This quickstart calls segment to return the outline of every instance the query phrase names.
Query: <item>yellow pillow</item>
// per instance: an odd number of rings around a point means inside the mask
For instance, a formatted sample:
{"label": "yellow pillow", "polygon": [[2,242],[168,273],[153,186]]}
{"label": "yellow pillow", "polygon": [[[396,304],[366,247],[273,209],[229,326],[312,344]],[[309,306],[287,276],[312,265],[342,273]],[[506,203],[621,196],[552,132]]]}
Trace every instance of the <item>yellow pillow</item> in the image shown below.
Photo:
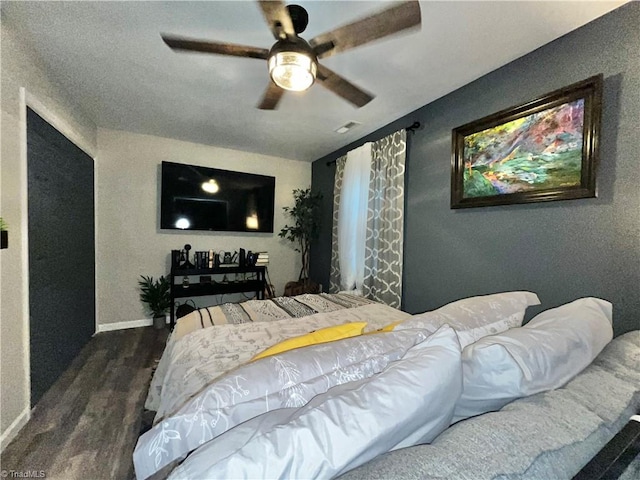
{"label": "yellow pillow", "polygon": [[305,335],[291,338],[283,341],[267,349],[253,357],[252,361],[286,351],[306,346],[318,344],[351,337],[361,335],[367,324],[366,322],[354,322],[341,325],[320,329]]}

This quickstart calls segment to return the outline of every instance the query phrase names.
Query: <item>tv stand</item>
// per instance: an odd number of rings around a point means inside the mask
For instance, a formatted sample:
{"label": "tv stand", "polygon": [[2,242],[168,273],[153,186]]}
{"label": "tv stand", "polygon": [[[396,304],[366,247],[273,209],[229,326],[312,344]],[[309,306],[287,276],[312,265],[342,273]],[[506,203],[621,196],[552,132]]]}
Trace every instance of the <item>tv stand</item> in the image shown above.
{"label": "tv stand", "polygon": [[[236,293],[255,292],[258,299],[263,299],[266,285],[266,266],[227,266],[203,269],[190,268],[182,269],[175,267],[171,269],[170,280],[170,294],[171,298],[170,317],[170,328],[173,329],[175,325],[175,299],[212,295],[218,295]],[[239,274],[250,274],[256,277],[251,279],[239,279]],[[200,276],[210,276],[211,281],[201,281]],[[188,286],[183,286],[183,277],[187,277],[189,281]],[[230,279],[231,274],[234,274],[235,280]],[[223,281],[226,276],[227,282]]]}

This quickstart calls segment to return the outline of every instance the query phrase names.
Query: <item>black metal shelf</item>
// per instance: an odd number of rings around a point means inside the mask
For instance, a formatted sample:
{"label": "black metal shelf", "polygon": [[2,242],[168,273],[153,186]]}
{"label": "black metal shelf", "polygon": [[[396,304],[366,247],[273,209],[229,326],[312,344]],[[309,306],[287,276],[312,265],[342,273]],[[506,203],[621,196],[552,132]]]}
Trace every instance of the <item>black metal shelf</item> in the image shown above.
{"label": "black metal shelf", "polygon": [[224,267],[220,266],[220,267],[201,269],[184,269],[174,268],[172,271],[172,275],[176,277],[180,276],[199,275],[220,275],[230,273],[264,273],[266,267],[262,266],[234,266]]}
{"label": "black metal shelf", "polygon": [[[266,266],[229,266],[200,269],[194,268],[188,269],[172,268],[170,276],[171,283],[170,292],[171,297],[170,326],[173,330],[175,323],[175,317],[176,299],[212,295],[218,295],[234,293],[255,292],[258,299],[264,298],[264,292],[266,284]],[[214,276],[232,274],[255,274],[255,279],[233,281],[218,281]],[[185,276],[212,276],[211,281],[201,282],[192,282],[190,278],[187,286],[183,286],[182,280]]]}
{"label": "black metal shelf", "polygon": [[264,282],[260,280],[247,280],[249,281],[227,282],[195,283],[185,287],[181,285],[175,285],[173,298],[183,298],[199,296],[226,294],[230,293],[255,292],[261,291],[264,287]]}

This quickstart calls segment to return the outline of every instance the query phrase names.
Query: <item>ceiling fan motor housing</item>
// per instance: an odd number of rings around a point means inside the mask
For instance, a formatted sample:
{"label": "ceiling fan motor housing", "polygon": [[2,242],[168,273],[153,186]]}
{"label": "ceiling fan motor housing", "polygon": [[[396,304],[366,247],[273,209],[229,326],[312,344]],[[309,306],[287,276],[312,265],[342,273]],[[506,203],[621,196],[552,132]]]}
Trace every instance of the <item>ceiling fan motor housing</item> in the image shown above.
{"label": "ceiling fan motor housing", "polygon": [[299,91],[305,90],[311,86],[315,80],[317,72],[317,57],[310,45],[303,39],[299,37],[292,37],[279,40],[274,44],[269,52],[268,63],[269,72],[272,79],[278,86],[286,90]]}
{"label": "ceiling fan motor housing", "polygon": [[291,18],[296,34],[304,32],[308,24],[308,12],[301,5],[291,4],[286,6],[288,12]]}

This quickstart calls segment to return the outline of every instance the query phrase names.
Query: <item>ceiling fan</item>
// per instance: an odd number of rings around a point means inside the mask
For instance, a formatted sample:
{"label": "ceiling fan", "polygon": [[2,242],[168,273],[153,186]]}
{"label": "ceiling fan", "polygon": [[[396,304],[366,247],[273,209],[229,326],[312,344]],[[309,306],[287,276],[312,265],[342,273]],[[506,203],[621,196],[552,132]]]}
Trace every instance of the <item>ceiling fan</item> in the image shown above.
{"label": "ceiling fan", "polygon": [[182,51],[191,51],[254,58],[267,60],[271,80],[257,108],[267,110],[275,109],[285,90],[300,91],[306,90],[317,80],[323,86],[357,107],[362,107],[373,99],[373,95],[358,87],[328,68],[320,64],[317,60],[411,28],[421,26],[421,15],[418,1],[399,2],[388,8],[315,37],[308,42],[298,35],[306,29],[308,22],[308,12],[299,5],[286,5],[281,1],[269,1],[259,0],[258,4],[269,27],[276,40],[275,44],[270,49],[234,44],[183,38],[163,34],[162,39],[172,49]]}

